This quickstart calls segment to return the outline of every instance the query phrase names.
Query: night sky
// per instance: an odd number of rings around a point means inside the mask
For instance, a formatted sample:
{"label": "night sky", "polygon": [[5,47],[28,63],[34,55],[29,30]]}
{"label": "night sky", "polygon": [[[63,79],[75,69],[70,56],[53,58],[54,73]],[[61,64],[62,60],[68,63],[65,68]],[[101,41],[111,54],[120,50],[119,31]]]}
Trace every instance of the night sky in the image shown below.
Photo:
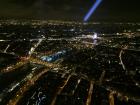
{"label": "night sky", "polygon": [[[15,18],[38,18],[56,20],[69,20],[82,21],[85,15],[88,11],[95,1],[96,0],[0,0],[0,17]],[[101,4],[92,16],[90,20],[91,21],[98,20],[98,21],[102,20],[109,21],[140,21],[140,0],[103,0]]]}

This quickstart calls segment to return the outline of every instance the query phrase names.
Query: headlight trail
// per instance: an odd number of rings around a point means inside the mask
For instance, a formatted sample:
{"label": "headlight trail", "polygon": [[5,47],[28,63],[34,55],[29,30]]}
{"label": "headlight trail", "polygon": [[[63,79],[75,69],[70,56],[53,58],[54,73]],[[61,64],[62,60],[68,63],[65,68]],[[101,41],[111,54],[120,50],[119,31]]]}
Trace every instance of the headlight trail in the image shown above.
{"label": "headlight trail", "polygon": [[85,22],[88,21],[91,16],[95,11],[102,1],[103,0],[98,0],[94,3],[96,4],[93,4],[93,5],[87,14],[85,15],[84,20]]}

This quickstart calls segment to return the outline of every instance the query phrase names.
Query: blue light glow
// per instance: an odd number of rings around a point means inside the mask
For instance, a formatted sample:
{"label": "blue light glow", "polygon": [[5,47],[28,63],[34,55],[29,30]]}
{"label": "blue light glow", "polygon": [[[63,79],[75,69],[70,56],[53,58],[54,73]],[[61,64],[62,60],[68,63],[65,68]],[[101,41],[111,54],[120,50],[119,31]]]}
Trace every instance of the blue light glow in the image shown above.
{"label": "blue light glow", "polygon": [[84,20],[85,22],[88,21],[91,16],[95,11],[102,1],[103,0],[98,0],[94,3],[96,4],[93,4],[93,5],[87,14],[85,15]]}
{"label": "blue light glow", "polygon": [[47,56],[43,56],[42,55],[41,60],[48,62],[53,62],[59,59],[65,55],[66,55],[67,51],[65,50],[61,50],[63,51],[60,51],[54,54]]}

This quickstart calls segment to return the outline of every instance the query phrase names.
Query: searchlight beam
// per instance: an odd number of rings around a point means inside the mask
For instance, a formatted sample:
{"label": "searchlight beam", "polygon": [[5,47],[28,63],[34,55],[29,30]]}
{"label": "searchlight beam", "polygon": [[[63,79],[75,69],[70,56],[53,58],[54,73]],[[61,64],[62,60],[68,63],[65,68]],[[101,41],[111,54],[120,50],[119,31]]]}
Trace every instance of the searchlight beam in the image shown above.
{"label": "searchlight beam", "polygon": [[84,22],[87,22],[91,16],[95,11],[102,1],[103,0],[96,0],[96,1],[90,9],[88,13],[86,14],[84,18]]}

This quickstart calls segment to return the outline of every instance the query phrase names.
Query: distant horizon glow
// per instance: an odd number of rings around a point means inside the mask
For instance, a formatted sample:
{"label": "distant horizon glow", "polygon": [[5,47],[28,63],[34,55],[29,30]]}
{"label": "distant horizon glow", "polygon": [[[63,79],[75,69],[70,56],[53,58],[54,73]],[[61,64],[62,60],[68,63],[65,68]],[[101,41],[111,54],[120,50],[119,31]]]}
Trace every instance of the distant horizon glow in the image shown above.
{"label": "distant horizon glow", "polygon": [[91,16],[95,11],[102,1],[103,0],[96,0],[96,1],[90,9],[88,13],[86,14],[84,18],[84,22],[87,22]]}

